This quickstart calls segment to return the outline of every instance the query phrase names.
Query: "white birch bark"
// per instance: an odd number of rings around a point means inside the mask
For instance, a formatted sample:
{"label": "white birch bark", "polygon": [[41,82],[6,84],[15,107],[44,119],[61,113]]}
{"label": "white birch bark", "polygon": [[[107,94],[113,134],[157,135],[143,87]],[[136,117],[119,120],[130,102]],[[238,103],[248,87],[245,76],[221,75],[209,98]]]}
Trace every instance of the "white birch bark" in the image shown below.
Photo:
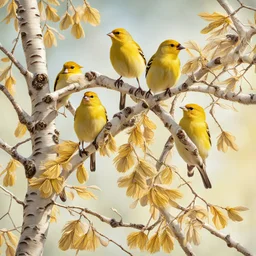
{"label": "white birch bark", "polygon": [[[38,176],[40,173],[39,169],[40,163],[55,156],[51,151],[51,147],[55,145],[58,140],[54,122],[48,123],[47,127],[42,120],[52,112],[50,105],[42,102],[42,98],[49,92],[45,49],[43,42],[42,32],[40,26],[40,17],[36,0],[20,0],[18,3],[18,9],[17,13],[20,27],[23,48],[29,73],[25,76],[27,83],[29,94],[31,98],[32,110],[31,116],[33,125],[30,132],[32,143],[32,154],[29,159],[34,162],[34,167],[35,176]],[[51,202],[52,198],[45,199],[41,198],[38,190],[32,189],[28,186],[27,193],[25,197],[24,215],[21,234],[18,246],[16,252],[17,256],[32,256],[42,255],[49,225],[49,219],[52,207]],[[27,177],[33,176],[33,173],[26,173]]]}

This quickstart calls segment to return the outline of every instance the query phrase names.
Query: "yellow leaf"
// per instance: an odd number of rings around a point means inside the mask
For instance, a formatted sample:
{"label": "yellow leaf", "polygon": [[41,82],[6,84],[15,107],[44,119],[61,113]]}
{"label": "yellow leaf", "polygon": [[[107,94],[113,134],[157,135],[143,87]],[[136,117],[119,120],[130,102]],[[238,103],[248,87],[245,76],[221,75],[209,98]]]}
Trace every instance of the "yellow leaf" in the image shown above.
{"label": "yellow leaf", "polygon": [[67,233],[63,233],[59,241],[59,248],[64,251],[68,250],[71,247],[72,243],[73,236],[73,232],[65,232]]}
{"label": "yellow leaf", "polygon": [[75,24],[76,22],[77,24],[80,23],[80,16],[79,12],[75,11],[75,13],[72,18]]}
{"label": "yellow leaf", "polygon": [[173,180],[173,172],[171,168],[172,167],[165,167],[161,172],[161,180],[163,184],[171,184]]}
{"label": "yellow leaf", "polygon": [[228,213],[228,217],[233,221],[242,221],[243,219],[240,215],[239,211],[240,212],[241,211],[245,211],[249,209],[245,207],[226,207],[227,213]]}
{"label": "yellow leaf", "polygon": [[54,190],[57,194],[61,193],[63,188],[64,178],[65,177],[57,177],[59,178],[51,179],[51,183]]}
{"label": "yellow leaf", "polygon": [[231,133],[224,131],[219,135],[217,143],[217,149],[220,151],[225,152],[223,153],[227,152],[228,148],[229,147],[236,151],[238,151],[238,147],[236,143],[235,142],[236,137],[231,134]]}
{"label": "yellow leaf", "polygon": [[7,172],[3,180],[3,184],[5,187],[12,186],[15,184],[16,178],[16,174],[12,172],[7,171]]}
{"label": "yellow leaf", "polygon": [[9,0],[0,0],[0,8],[1,8],[6,5]]}
{"label": "yellow leaf", "polygon": [[138,163],[136,167],[135,166],[135,170],[139,172],[142,175],[146,177],[151,177],[155,175],[157,173],[154,167],[143,159],[141,158],[140,158]]}
{"label": "yellow leaf", "polygon": [[66,11],[65,15],[62,18],[60,22],[59,26],[61,30],[65,30],[69,28],[69,26],[73,25],[74,23],[74,22],[70,14]]}
{"label": "yellow leaf", "polygon": [[56,0],[48,0],[49,3],[54,5],[59,6],[61,4]]}
{"label": "yellow leaf", "polygon": [[151,120],[149,118],[145,113],[143,116],[142,122],[143,126],[148,128],[152,130],[155,130],[157,127],[155,123]]}
{"label": "yellow leaf", "polygon": [[57,13],[57,10],[54,8],[48,5],[47,6],[45,10],[47,19],[54,22],[58,22],[60,19],[60,18]]}
{"label": "yellow leaf", "polygon": [[131,168],[134,164],[135,160],[135,158],[132,145],[131,146],[130,142],[119,147],[118,154],[113,160],[117,170],[120,172],[125,172]]}
{"label": "yellow leaf", "polygon": [[148,240],[146,248],[148,252],[152,253],[156,253],[156,252],[160,251],[160,241],[158,233],[155,234]]}
{"label": "yellow leaf", "polygon": [[57,46],[57,41],[55,36],[51,29],[47,28],[47,29],[45,33],[43,38],[45,46],[48,48],[50,48],[54,45],[55,46]]}
{"label": "yellow leaf", "polygon": [[184,74],[191,73],[195,72],[202,66],[201,57],[196,57],[192,59],[187,62],[183,67],[181,72]]}
{"label": "yellow leaf", "polygon": [[49,169],[48,167],[46,171],[42,173],[42,176],[52,179],[55,179],[59,177],[60,173],[60,166],[56,161],[56,164],[49,167]]}
{"label": "yellow leaf", "polygon": [[12,18],[16,19],[16,15],[17,5],[14,0],[12,0],[8,6],[7,9],[7,15],[4,19],[3,21],[7,22],[6,23],[6,24],[10,23],[10,22]]}
{"label": "yellow leaf", "polygon": [[220,84],[222,84],[227,86],[226,88],[226,92],[229,91],[234,91],[238,82],[239,82],[240,78],[241,77],[237,77],[235,76],[230,78],[229,78],[219,83]]}
{"label": "yellow leaf", "polygon": [[127,239],[127,243],[130,249],[133,249],[138,248],[142,251],[145,250],[147,242],[148,237],[147,236],[143,231],[139,231],[137,232],[133,232],[128,235]]}
{"label": "yellow leaf", "polygon": [[14,77],[10,75],[6,80],[5,82],[5,86],[11,95],[14,95],[15,94],[15,90],[14,86],[16,83],[16,81]]}
{"label": "yellow leaf", "polygon": [[59,216],[60,212],[59,209],[55,204],[52,208],[52,211],[50,217],[50,221],[51,223],[56,222],[57,222],[57,213]]}
{"label": "yellow leaf", "polygon": [[227,224],[228,219],[221,210],[216,207],[211,205],[210,208],[210,210],[213,216],[212,220],[215,226],[218,230],[225,228]]}
{"label": "yellow leaf", "polygon": [[84,183],[88,180],[89,176],[89,175],[83,164],[79,165],[81,166],[78,166],[76,174],[77,180],[80,181],[78,182],[82,184]]}
{"label": "yellow leaf", "polygon": [[23,123],[18,122],[18,124],[16,128],[14,133],[15,137],[20,138],[22,138],[25,134],[27,130],[27,129],[26,125],[22,124]]}
{"label": "yellow leaf", "polygon": [[87,200],[88,199],[92,199],[90,198],[97,199],[97,197],[85,187],[79,186],[75,186],[73,187],[72,187],[77,193],[80,197]]}
{"label": "yellow leaf", "polygon": [[66,196],[71,200],[75,199],[74,198],[74,193],[71,191],[72,192],[66,191]]}
{"label": "yellow leaf", "polygon": [[185,231],[186,235],[185,242],[186,245],[189,241],[190,244],[191,242],[195,244],[195,245],[199,245],[200,243],[200,235],[199,230],[202,228],[202,224],[196,221],[192,220],[190,220],[187,224]]}
{"label": "yellow leaf", "polygon": [[46,15],[43,1],[41,0],[38,2],[38,7],[40,14],[40,19],[43,21],[47,20],[46,19]]}
{"label": "yellow leaf", "polygon": [[4,241],[3,233],[0,233],[0,248],[2,246],[5,240]]}
{"label": "yellow leaf", "polygon": [[189,41],[184,43],[184,45],[185,47],[190,49],[193,50],[194,50],[199,53],[201,52],[201,48],[200,47],[197,43],[196,41],[191,40]]}
{"label": "yellow leaf", "polygon": [[11,66],[9,66],[5,68],[1,73],[0,77],[0,81],[4,80],[4,78],[5,80],[11,68]]}
{"label": "yellow leaf", "polygon": [[129,175],[125,176],[118,179],[118,186],[121,187],[127,187],[126,195],[133,198],[137,199],[141,197],[145,192],[147,188],[146,182],[146,178],[136,171],[134,171]]}
{"label": "yellow leaf", "polygon": [[96,26],[100,24],[100,14],[98,10],[89,6],[88,4],[84,9],[84,13],[82,17],[83,19],[83,21],[87,22],[94,26]]}
{"label": "yellow leaf", "polygon": [[142,132],[139,124],[136,125],[128,132],[130,135],[128,139],[129,144],[130,143],[133,143],[134,145],[139,146],[141,147],[143,144],[144,143],[143,134]]}
{"label": "yellow leaf", "polygon": [[[3,62],[9,62],[11,60],[7,57],[5,57],[0,60]],[[1,1],[2,0],[0,0],[0,1]]]}
{"label": "yellow leaf", "polygon": [[154,132],[150,129],[146,127],[144,127],[143,135],[146,141],[146,143],[151,144],[154,142]]}
{"label": "yellow leaf", "polygon": [[40,185],[39,189],[41,193],[41,196],[44,198],[48,198],[53,194],[53,190],[51,182],[49,179],[45,179],[41,186]]}
{"label": "yellow leaf", "polygon": [[7,244],[6,252],[6,256],[15,256],[15,250],[11,245]]}
{"label": "yellow leaf", "polygon": [[208,13],[204,12],[197,14],[202,18],[207,21],[213,21],[225,19],[228,16],[226,16],[222,14],[217,12],[213,12],[213,14]]}
{"label": "yellow leaf", "polygon": [[174,247],[174,241],[173,239],[171,230],[167,227],[166,227],[160,235],[160,243],[164,252],[167,253],[171,253],[169,252],[173,251]]}
{"label": "yellow leaf", "polygon": [[18,237],[11,232],[7,232],[7,235],[9,240],[14,247],[16,247],[18,243]]}
{"label": "yellow leaf", "polygon": [[161,190],[154,186],[150,189],[148,194],[148,198],[150,202],[151,203],[157,207],[166,207],[168,205],[169,199],[165,192]]}
{"label": "yellow leaf", "polygon": [[71,32],[73,36],[77,39],[79,39],[83,37],[85,37],[84,31],[81,25],[81,23],[74,23],[72,26]]}

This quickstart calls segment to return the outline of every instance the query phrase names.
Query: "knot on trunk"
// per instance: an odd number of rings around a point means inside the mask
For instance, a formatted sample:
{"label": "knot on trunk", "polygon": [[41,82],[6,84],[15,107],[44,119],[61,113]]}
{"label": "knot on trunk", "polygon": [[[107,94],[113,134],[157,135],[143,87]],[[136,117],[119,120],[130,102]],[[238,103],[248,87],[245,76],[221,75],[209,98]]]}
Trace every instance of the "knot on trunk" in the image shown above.
{"label": "knot on trunk", "polygon": [[53,99],[50,95],[48,95],[44,97],[43,96],[42,101],[49,104],[50,103],[54,100]]}
{"label": "knot on trunk", "polygon": [[26,160],[24,164],[26,178],[30,179],[31,178],[35,175],[36,171],[36,166],[34,162],[35,161],[30,160]]}
{"label": "knot on trunk", "polygon": [[97,74],[95,72],[91,71],[89,73],[88,71],[85,75],[86,79],[89,81],[95,80],[97,78]]}
{"label": "knot on trunk", "polygon": [[59,144],[59,136],[55,134],[52,136],[53,141],[55,144]]}
{"label": "knot on trunk", "polygon": [[40,122],[37,122],[35,126],[35,130],[44,130],[47,126],[48,125],[44,122],[42,121],[38,121]]}
{"label": "knot on trunk", "polygon": [[43,74],[37,74],[34,78],[32,82],[33,89],[34,87],[37,90],[41,90],[44,86],[45,85],[48,83],[48,78],[47,74],[41,73]]}

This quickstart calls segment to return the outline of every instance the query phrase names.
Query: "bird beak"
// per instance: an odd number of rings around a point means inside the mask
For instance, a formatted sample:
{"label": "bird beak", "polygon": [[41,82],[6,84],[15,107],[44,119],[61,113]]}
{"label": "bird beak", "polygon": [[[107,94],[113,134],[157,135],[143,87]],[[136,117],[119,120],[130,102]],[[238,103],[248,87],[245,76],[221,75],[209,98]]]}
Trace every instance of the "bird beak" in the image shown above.
{"label": "bird beak", "polygon": [[106,35],[112,38],[113,36],[114,38],[114,34],[111,32]]}
{"label": "bird beak", "polygon": [[63,73],[66,74],[68,74],[68,69],[64,69]]}
{"label": "bird beak", "polygon": [[180,109],[182,109],[184,111],[188,111],[188,110],[185,106],[181,106]]}
{"label": "bird beak", "polygon": [[183,47],[180,43],[177,47],[178,50],[182,50],[186,48],[184,47]]}
{"label": "bird beak", "polygon": [[89,102],[90,100],[90,98],[86,96],[83,97],[83,98],[85,102]]}

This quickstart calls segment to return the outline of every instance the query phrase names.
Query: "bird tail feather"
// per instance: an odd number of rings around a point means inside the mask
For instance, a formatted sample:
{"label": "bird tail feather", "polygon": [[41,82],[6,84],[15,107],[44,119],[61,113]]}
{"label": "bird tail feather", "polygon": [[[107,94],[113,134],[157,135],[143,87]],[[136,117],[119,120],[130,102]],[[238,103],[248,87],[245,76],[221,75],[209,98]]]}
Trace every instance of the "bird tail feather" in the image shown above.
{"label": "bird tail feather", "polygon": [[208,176],[206,172],[205,165],[201,166],[196,168],[198,169],[204,184],[205,188],[207,189],[212,188],[212,186]]}
{"label": "bird tail feather", "polygon": [[187,165],[187,173],[188,177],[192,177],[194,174],[194,167],[196,166],[192,165]]}

